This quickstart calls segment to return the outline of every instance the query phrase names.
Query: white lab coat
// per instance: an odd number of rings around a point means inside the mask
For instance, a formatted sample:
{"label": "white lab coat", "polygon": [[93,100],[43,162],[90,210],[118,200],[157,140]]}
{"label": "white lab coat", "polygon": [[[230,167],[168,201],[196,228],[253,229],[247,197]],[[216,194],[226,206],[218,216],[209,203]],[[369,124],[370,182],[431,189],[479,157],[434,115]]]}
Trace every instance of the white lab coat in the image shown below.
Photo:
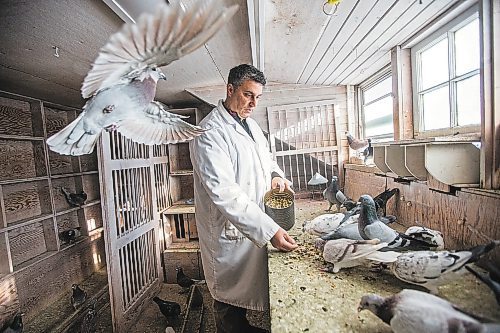
{"label": "white lab coat", "polygon": [[194,171],[194,193],[196,209],[196,221],[205,278],[212,296],[218,301],[253,310],[266,310],[269,304],[267,253],[266,244],[278,230],[279,226],[264,212],[263,196],[271,188],[271,175],[273,171],[283,175],[277,164],[272,160],[267,141],[260,128],[254,120],[247,118],[247,122],[255,142],[248,134],[223,107],[221,100],[208,116],[200,122],[200,126],[209,130],[190,142],[190,153]]}

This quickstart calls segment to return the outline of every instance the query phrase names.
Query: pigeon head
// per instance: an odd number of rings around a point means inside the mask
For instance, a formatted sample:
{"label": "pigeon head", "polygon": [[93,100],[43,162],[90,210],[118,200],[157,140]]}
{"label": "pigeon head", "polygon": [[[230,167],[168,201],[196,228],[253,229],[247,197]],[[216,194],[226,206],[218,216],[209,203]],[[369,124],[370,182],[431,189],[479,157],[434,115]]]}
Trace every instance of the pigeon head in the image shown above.
{"label": "pigeon head", "polygon": [[357,310],[359,312],[363,310],[368,310],[377,315],[378,309],[384,302],[386,300],[382,297],[376,294],[369,294],[362,296]]}
{"label": "pigeon head", "polygon": [[154,67],[150,69],[149,74],[154,80],[156,82],[161,79],[164,80],[166,80],[166,76],[165,75],[160,68]]}
{"label": "pigeon head", "polygon": [[360,204],[363,210],[367,211],[371,211],[376,212],[376,206],[374,201],[372,197],[368,195],[362,195],[359,200],[359,204]]}
{"label": "pigeon head", "polygon": [[322,251],[323,251],[325,245],[327,241],[320,238],[316,238],[315,241],[314,245],[317,250]]}
{"label": "pigeon head", "polygon": [[71,288],[74,290],[76,290],[78,287],[78,285],[76,284],[72,284]]}
{"label": "pigeon head", "polygon": [[180,267],[176,267],[176,272],[179,273],[183,273],[183,271],[182,267],[178,266]]}

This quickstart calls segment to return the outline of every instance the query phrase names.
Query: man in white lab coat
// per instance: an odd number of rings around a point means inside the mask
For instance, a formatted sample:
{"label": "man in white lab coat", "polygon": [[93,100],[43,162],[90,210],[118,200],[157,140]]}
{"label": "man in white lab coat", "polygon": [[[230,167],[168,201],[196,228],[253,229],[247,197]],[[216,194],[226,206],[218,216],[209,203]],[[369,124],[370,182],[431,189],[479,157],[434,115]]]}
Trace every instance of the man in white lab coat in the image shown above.
{"label": "man in white lab coat", "polygon": [[290,189],[290,182],[284,179],[283,172],[272,159],[266,139],[258,124],[249,117],[256,106],[266,83],[263,73],[251,65],[242,64],[230,70],[228,79],[226,100],[220,100],[217,107],[200,122],[200,126],[209,130],[190,142],[190,153],[194,171],[194,192],[196,211],[196,219],[204,272],[208,287],[214,299],[214,310],[216,319],[217,331],[225,333],[262,332],[263,330],[250,326],[246,318],[246,309],[262,310],[268,310],[269,302],[268,270],[266,245],[269,240],[273,246],[283,251],[291,251],[297,247],[295,241],[264,212],[263,197],[270,188]]}

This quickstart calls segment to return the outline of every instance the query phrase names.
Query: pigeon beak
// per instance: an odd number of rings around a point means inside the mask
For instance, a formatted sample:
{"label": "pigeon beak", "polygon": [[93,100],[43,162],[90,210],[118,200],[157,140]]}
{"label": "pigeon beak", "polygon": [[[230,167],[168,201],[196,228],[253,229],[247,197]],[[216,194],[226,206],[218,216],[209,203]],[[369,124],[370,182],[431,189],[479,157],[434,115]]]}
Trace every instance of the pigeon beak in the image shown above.
{"label": "pigeon beak", "polygon": [[163,73],[159,73],[159,79],[166,80],[167,80],[167,78],[165,74]]}

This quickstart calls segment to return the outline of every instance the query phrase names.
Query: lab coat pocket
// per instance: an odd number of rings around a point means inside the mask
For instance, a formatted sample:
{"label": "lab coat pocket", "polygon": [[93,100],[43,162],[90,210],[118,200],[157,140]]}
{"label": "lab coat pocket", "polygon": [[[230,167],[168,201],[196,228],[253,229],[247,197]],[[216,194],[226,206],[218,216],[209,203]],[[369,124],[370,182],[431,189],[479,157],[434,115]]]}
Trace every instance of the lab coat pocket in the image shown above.
{"label": "lab coat pocket", "polygon": [[244,238],[244,235],[241,233],[239,231],[233,224],[228,221],[226,221],[224,227],[224,234],[226,238],[230,240],[234,240]]}

